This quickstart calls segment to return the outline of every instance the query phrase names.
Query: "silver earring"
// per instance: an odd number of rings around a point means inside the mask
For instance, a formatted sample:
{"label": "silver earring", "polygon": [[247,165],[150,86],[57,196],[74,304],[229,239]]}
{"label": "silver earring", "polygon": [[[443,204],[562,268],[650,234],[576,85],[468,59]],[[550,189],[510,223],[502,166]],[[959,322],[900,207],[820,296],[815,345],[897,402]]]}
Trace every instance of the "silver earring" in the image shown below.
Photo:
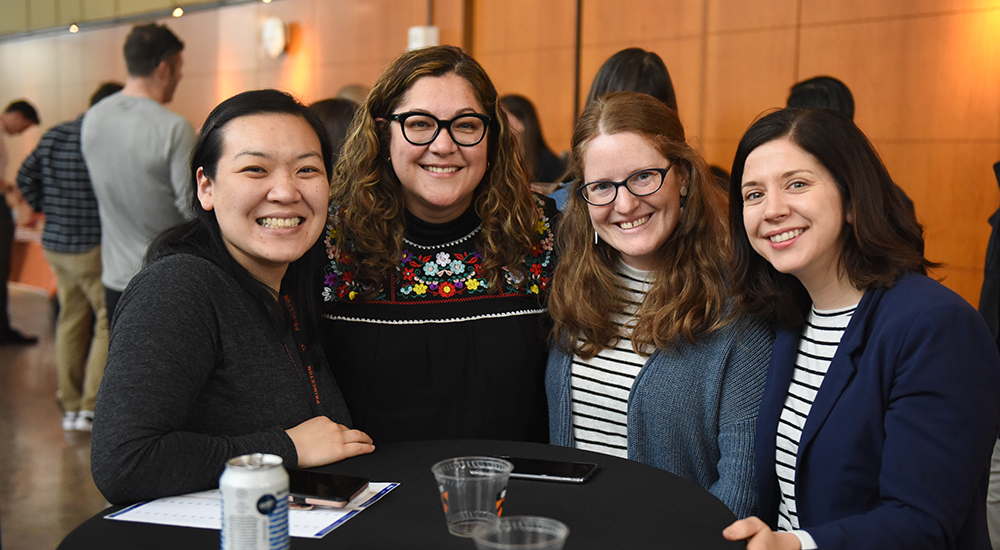
{"label": "silver earring", "polygon": [[594,244],[597,245],[598,243],[598,234],[596,230],[594,232]]}

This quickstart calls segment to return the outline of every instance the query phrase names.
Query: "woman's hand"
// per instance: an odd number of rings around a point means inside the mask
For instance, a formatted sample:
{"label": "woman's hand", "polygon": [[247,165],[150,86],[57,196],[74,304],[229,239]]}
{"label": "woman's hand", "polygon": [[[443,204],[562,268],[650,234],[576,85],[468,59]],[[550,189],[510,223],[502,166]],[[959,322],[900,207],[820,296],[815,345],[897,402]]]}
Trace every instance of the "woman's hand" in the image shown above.
{"label": "woman's hand", "polygon": [[754,516],[734,522],[723,531],[723,536],[728,540],[734,541],[747,539],[747,550],[800,550],[801,546],[798,537],[790,533],[775,533],[760,519]]}
{"label": "woman's hand", "polygon": [[365,433],[334,422],[325,416],[317,416],[285,431],[294,444],[298,457],[297,468],[307,468],[324,465],[362,454],[371,453],[375,448],[370,437]]}

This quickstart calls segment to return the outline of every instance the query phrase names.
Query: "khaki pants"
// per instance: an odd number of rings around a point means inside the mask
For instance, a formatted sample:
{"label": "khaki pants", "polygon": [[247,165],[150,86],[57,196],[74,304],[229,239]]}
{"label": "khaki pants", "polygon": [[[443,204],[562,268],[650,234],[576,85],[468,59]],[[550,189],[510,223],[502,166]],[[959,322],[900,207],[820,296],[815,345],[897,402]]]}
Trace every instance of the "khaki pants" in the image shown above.
{"label": "khaki pants", "polygon": [[[101,281],[101,263],[100,247],[78,254],[43,251],[57,279],[57,291],[60,307],[56,328],[55,350],[58,379],[58,397],[65,411],[93,410],[108,353],[108,324],[104,301],[104,291]],[[92,311],[95,316],[92,330],[91,315]]]}

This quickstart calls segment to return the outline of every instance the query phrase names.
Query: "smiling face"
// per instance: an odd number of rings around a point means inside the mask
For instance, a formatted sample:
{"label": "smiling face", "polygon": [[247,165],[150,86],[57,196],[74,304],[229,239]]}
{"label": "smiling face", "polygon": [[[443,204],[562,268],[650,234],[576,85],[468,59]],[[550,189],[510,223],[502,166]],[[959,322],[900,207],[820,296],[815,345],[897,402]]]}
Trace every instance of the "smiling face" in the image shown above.
{"label": "smiling face", "polygon": [[[619,252],[623,261],[633,268],[648,271],[655,267],[658,252],[677,226],[681,211],[679,199],[686,174],[680,166],[674,166],[667,174],[660,189],[651,195],[636,197],[623,186],[619,188],[614,202],[604,206],[588,205],[591,221],[599,236]],[[631,132],[609,134],[600,133],[590,141],[582,155],[585,182],[604,181],[622,181],[637,171],[653,168],[667,168],[671,163],[642,136]]]}
{"label": "smiling face", "polygon": [[[401,184],[406,208],[420,219],[434,223],[443,223],[457,218],[471,205],[474,192],[486,173],[489,134],[476,145],[469,147],[457,145],[446,130],[442,128],[435,140],[426,145],[419,146],[413,145],[404,139],[399,123],[391,122],[390,154],[392,166]],[[461,114],[475,113],[487,114],[476,98],[472,86],[463,78],[452,73],[438,77],[427,76],[417,79],[407,92],[402,103],[392,113],[418,112],[430,114],[440,120],[449,120]]]}
{"label": "smiling face", "polygon": [[223,146],[214,178],[209,178],[201,166],[197,171],[199,201],[205,210],[214,210],[227,249],[237,262],[259,280],[277,290],[289,263],[301,257],[318,239],[325,225],[329,188],[319,138],[306,120],[297,116],[280,114],[260,114],[233,119],[221,129]]}
{"label": "smiling face", "polygon": [[839,268],[839,260],[843,246],[841,236],[845,221],[850,222],[850,215],[844,215],[841,194],[832,175],[817,159],[787,138],[782,138],[765,143],[753,150],[746,159],[742,181],[743,213],[744,223],[751,246],[779,272],[793,275],[800,280],[814,299],[826,289],[842,285],[846,279]]}

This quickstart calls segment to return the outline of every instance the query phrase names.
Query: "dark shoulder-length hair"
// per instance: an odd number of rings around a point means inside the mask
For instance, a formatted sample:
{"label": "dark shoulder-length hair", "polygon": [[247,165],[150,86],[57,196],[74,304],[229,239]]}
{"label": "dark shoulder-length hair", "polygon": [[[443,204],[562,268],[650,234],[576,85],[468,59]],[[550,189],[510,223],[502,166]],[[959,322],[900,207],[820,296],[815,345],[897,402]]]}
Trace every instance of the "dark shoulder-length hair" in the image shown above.
{"label": "dark shoulder-length hair", "polygon": [[676,227],[659,249],[655,280],[639,309],[631,337],[634,349],[641,353],[650,347],[669,349],[681,337],[693,342],[721,326],[726,318],[728,296],[725,279],[729,249],[725,220],[725,197],[702,158],[685,140],[684,130],[676,112],[649,95],[632,92],[620,92],[602,96],[586,109],[576,125],[572,142],[575,171],[574,188],[557,234],[557,250],[561,259],[554,272],[549,308],[554,321],[553,337],[566,350],[583,357],[592,357],[603,349],[615,346],[622,336],[614,317],[625,312],[625,294],[616,274],[620,253],[605,241],[596,242],[588,205],[577,193],[584,181],[586,149],[596,136],[633,133],[642,137],[672,165],[672,172],[689,190]]}
{"label": "dark shoulder-length hair", "polygon": [[523,259],[531,250],[537,213],[520,152],[495,88],[482,66],[458,47],[436,46],[408,51],[395,60],[377,80],[353,121],[334,172],[330,207],[338,209],[335,246],[342,249],[349,240],[353,245],[356,273],[368,296],[376,294],[385,287],[398,266],[404,233],[405,209],[402,188],[389,159],[391,130],[387,120],[404,101],[413,84],[421,78],[455,74],[468,82],[476,99],[490,118],[487,136],[487,171],[473,194],[473,206],[482,222],[482,229],[477,238],[483,253],[482,271],[494,291],[498,289],[502,268],[514,272],[516,280],[527,280]]}
{"label": "dark shoulder-length hair", "polygon": [[[190,166],[190,206],[196,217],[192,220],[165,230],[153,241],[146,255],[147,264],[165,256],[178,253],[192,254],[210,261],[235,279],[239,285],[256,298],[259,304],[278,326],[285,317],[285,306],[276,299],[272,289],[254,277],[233,258],[226,247],[214,210],[204,210],[197,196],[197,170],[202,167],[205,176],[215,179],[226,136],[225,128],[233,120],[246,116],[270,114],[289,115],[303,118],[317,134],[327,175],[332,172],[332,149],[323,123],[309,109],[287,93],[269,89],[241,93],[222,102],[210,113],[203,126],[193,150]],[[310,295],[314,290],[314,273],[318,272],[321,250],[320,246],[315,246],[302,257],[290,263],[281,283],[281,291],[292,299],[302,318],[315,321],[317,312]],[[313,337],[314,322],[306,322],[305,326],[309,339]]]}
{"label": "dark shoulder-length hair", "polygon": [[803,285],[793,275],[780,273],[751,247],[744,224],[742,182],[746,158],[759,146],[778,139],[787,139],[811,155],[832,175],[840,195],[843,213],[852,213],[853,223],[843,223],[841,236],[842,248],[838,266],[857,289],[889,287],[905,272],[927,273],[928,269],[939,265],[924,259],[923,229],[912,212],[904,206],[880,157],[865,135],[849,118],[831,110],[786,108],[772,112],[760,118],[749,127],[739,143],[731,173],[729,221],[734,250],[732,277],[733,287],[743,308],[792,328],[802,323],[810,299]]}
{"label": "dark shoulder-length hair", "polygon": [[678,110],[676,95],[668,69],[659,55],[654,52],[633,47],[621,50],[610,57],[600,68],[594,78],[586,100],[585,107],[605,94],[624,91],[630,91],[644,93],[656,98],[675,111]]}
{"label": "dark shoulder-length hair", "polygon": [[521,95],[515,94],[509,94],[501,97],[500,101],[509,114],[520,121],[524,128],[521,134],[521,142],[524,155],[524,166],[532,182],[539,181],[539,159],[545,151],[552,156],[556,156],[546,142],[542,132],[540,122],[535,107],[529,99]]}

